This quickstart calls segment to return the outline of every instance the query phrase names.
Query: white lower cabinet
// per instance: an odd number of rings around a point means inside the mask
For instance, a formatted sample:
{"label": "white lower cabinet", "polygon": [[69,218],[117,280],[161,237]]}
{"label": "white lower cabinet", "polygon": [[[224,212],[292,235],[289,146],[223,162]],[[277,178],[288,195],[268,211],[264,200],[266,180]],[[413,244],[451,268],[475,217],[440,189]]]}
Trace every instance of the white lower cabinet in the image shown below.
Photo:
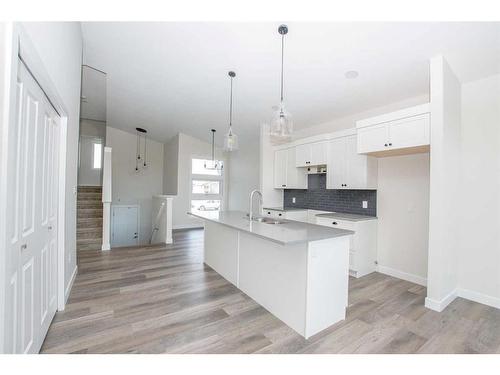
{"label": "white lower cabinet", "polygon": [[350,241],[349,264],[350,274],[355,277],[361,277],[375,271],[376,270],[377,242],[377,219],[358,221],[339,220],[335,218],[325,217],[316,217],[316,224],[335,228],[351,230],[356,233],[350,237]]}

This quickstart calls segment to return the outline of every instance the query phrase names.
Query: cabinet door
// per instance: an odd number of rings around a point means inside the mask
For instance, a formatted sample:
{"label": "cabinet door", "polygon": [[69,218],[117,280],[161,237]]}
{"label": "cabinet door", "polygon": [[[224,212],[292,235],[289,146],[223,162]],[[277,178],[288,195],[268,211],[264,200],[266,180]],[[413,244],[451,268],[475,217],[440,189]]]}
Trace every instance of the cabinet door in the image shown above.
{"label": "cabinet door", "polygon": [[345,160],[345,188],[352,189],[364,189],[368,188],[367,183],[367,177],[368,173],[367,168],[367,156],[358,154],[357,151],[357,137],[355,136],[346,137]]}
{"label": "cabinet door", "polygon": [[327,178],[327,189],[340,189],[344,188],[345,181],[345,158],[346,142],[345,138],[338,138],[333,140],[329,141],[328,148]]}
{"label": "cabinet door", "polygon": [[286,148],[285,150],[279,150],[275,152],[274,169],[274,188],[285,188],[287,183],[286,179],[287,161],[287,152]]}
{"label": "cabinet door", "polygon": [[357,152],[362,154],[365,153],[387,150],[389,146],[385,146],[389,143],[388,140],[388,128],[387,124],[382,124],[380,125],[375,125],[357,129]]}
{"label": "cabinet door", "polygon": [[430,123],[429,114],[424,114],[422,115],[416,116],[396,121],[390,122],[388,125],[390,149],[413,147],[425,145],[430,145]]}
{"label": "cabinet door", "polygon": [[310,166],[311,165],[323,165],[327,163],[327,142],[316,142],[318,143],[314,143],[310,144],[311,154]]}
{"label": "cabinet door", "polygon": [[296,165],[296,159],[295,161],[296,153],[295,148],[288,148],[287,151],[286,179],[286,188],[293,189],[307,189],[307,170],[304,168],[298,168]]}
{"label": "cabinet door", "polygon": [[302,144],[304,145],[299,145],[295,147],[295,157],[296,167],[303,167],[310,166],[311,164],[311,148],[310,144]]}

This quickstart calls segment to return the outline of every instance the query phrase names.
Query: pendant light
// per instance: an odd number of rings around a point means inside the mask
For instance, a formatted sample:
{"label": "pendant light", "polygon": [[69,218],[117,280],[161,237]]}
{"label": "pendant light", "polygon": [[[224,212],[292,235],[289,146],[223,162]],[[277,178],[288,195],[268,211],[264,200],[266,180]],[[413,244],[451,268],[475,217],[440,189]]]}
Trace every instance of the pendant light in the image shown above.
{"label": "pendant light", "polygon": [[[137,135],[136,150],[136,163],[135,170],[138,174],[141,168],[144,169],[148,166],[146,161],[147,143],[146,136],[147,130],[143,129],[144,128],[137,127],[136,130]],[[144,155],[145,156],[141,157],[141,134],[143,135],[144,141]]]}
{"label": "pendant light", "polygon": [[205,161],[204,166],[205,169],[212,170],[222,170],[223,166],[222,162],[215,160],[215,134],[216,130],[215,129],[211,129],[212,135],[212,158],[207,164],[207,161]]}
{"label": "pendant light", "polygon": [[233,79],[236,75],[234,71],[229,71],[228,76],[229,74],[231,84],[230,85],[230,98],[229,121],[229,126],[228,133],[224,137],[224,150],[229,152],[234,151],[238,149],[238,136],[232,132],[232,118],[233,96]]}
{"label": "pendant light", "polygon": [[281,36],[281,75],[280,98],[280,103],[273,115],[270,125],[270,134],[272,138],[276,141],[281,142],[289,140],[291,138],[291,134],[293,130],[293,124],[292,117],[290,113],[286,111],[284,104],[283,84],[284,78],[283,68],[284,64],[284,36],[288,33],[288,29],[287,25],[279,25],[278,31]]}

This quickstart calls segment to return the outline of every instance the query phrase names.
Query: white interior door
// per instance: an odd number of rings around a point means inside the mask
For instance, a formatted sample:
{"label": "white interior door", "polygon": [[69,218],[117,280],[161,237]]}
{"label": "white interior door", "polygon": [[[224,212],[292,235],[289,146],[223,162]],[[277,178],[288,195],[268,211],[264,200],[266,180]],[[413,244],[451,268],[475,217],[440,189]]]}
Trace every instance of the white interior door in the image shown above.
{"label": "white interior door", "polygon": [[116,247],[133,246],[138,245],[138,227],[139,207],[133,205],[131,206],[113,206],[112,221],[113,219],[112,232],[112,247]]}
{"label": "white interior door", "polygon": [[57,259],[58,247],[57,236],[59,152],[59,136],[60,118],[49,103],[41,89],[23,64],[19,62],[18,70],[16,108],[16,121],[9,129],[8,150],[6,244],[7,255],[6,328],[6,351],[17,353],[35,353],[39,351],[56,310],[57,274]]}

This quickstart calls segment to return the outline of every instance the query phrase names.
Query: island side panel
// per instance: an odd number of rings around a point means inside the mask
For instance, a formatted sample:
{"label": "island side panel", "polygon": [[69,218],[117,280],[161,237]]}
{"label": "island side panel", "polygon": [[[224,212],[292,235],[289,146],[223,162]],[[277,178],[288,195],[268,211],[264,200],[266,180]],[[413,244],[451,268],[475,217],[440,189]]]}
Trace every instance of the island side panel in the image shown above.
{"label": "island side panel", "polygon": [[258,303],[301,335],[305,336],[305,327],[307,267],[307,243],[296,245],[282,245],[251,235],[241,232],[240,236],[239,271],[239,288]]}
{"label": "island side panel", "polygon": [[239,231],[220,224],[213,223],[209,221],[205,221],[204,226],[204,263],[208,265],[223,277],[234,285],[238,286],[238,263]]}
{"label": "island side panel", "polygon": [[307,292],[307,308],[306,331],[305,337],[307,338],[323,330],[337,322],[345,319],[345,314],[348,303],[349,256],[349,242],[350,236],[344,236],[331,239],[309,242],[307,282],[308,287]]}

